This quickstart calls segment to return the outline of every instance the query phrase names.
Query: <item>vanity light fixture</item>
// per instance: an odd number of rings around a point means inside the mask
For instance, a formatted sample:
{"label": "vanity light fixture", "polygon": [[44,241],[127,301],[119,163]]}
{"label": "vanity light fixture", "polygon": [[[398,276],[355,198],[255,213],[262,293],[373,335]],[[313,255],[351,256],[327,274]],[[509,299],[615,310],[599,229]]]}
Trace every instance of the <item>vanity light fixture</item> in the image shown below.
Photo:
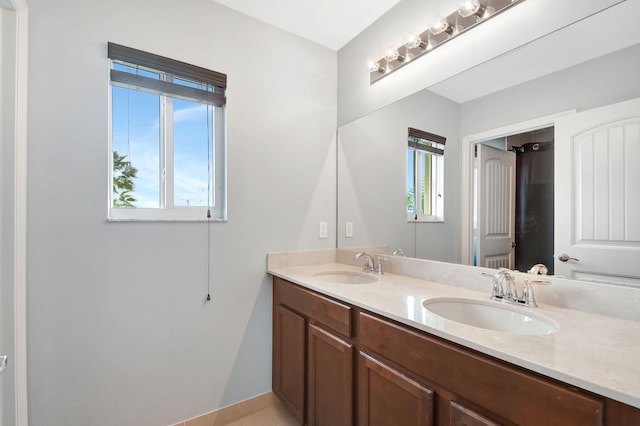
{"label": "vanity light fixture", "polygon": [[438,43],[429,36],[431,35],[428,35],[428,40],[426,50],[430,50],[436,47]]}
{"label": "vanity light fixture", "polygon": [[395,49],[389,45],[384,51],[383,57],[377,61],[373,60],[369,61],[370,85],[418,58],[473,27],[487,21],[494,16],[526,0],[461,0],[459,8],[448,15],[439,19],[420,34],[410,33],[406,35],[401,46]]}
{"label": "vanity light fixture", "polygon": [[385,72],[385,68],[380,65],[380,63],[372,60],[369,60],[368,66],[370,74],[371,73],[383,73]]}
{"label": "vanity light fixture", "polygon": [[419,48],[419,49],[423,50],[427,49],[428,45],[422,38],[414,33],[410,32],[405,37],[404,42],[404,46],[408,49],[415,49]]}
{"label": "vanity light fixture", "polygon": [[459,15],[465,18],[476,15],[475,16],[479,19],[483,17],[487,8],[478,0],[463,0],[459,9],[458,10]]}
{"label": "vanity light fixture", "polygon": [[441,19],[434,23],[429,29],[430,33],[434,35],[439,35],[445,33],[450,36],[454,33],[454,28],[452,24],[446,19]]}
{"label": "vanity light fixture", "polygon": [[400,54],[398,50],[390,46],[389,45],[385,51],[384,59],[388,62],[387,63],[397,62],[401,63],[405,61],[406,57]]}

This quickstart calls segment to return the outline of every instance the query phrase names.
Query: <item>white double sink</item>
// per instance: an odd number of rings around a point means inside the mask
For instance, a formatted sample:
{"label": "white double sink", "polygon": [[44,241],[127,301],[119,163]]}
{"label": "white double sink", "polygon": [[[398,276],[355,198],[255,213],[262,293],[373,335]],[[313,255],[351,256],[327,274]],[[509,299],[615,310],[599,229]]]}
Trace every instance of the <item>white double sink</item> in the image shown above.
{"label": "white double sink", "polygon": [[[499,302],[459,298],[435,298],[422,301],[423,307],[429,312],[445,319],[475,327],[491,330],[517,334],[538,335],[551,334],[557,332],[560,327],[558,323],[544,316],[532,313],[530,308],[523,308]],[[314,276],[325,281],[340,284],[371,284],[377,282],[377,276],[368,273],[351,271],[324,271],[314,274]]]}

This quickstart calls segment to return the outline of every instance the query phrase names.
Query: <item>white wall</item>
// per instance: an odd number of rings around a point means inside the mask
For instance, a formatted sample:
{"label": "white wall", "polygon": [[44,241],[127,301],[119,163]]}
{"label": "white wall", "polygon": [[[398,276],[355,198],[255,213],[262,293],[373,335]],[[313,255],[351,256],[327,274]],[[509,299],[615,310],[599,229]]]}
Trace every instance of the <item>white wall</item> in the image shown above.
{"label": "white wall", "polygon": [[[400,46],[406,33],[412,31],[419,33],[425,30],[434,19],[449,14],[459,6],[459,0],[437,0],[428,2],[421,0],[402,0],[386,14],[341,49],[338,53],[338,123],[342,125],[416,92],[503,54],[582,19],[621,1],[619,0],[565,0],[561,2],[554,0],[526,1],[492,19],[490,23],[481,25],[446,44],[446,48],[437,49],[370,86],[366,63],[369,58],[382,58],[382,51],[387,45]],[[613,36],[609,34],[602,39],[608,44]]]}
{"label": "white wall", "polygon": [[14,295],[14,222],[15,170],[14,166],[15,152],[15,131],[14,127],[15,113],[15,65],[16,23],[15,12],[0,7],[0,155],[0,309],[0,355],[8,355],[10,364],[8,369],[0,376],[0,424],[15,424],[15,407],[14,392],[15,380],[13,364],[15,360],[14,309],[13,305]]}
{"label": "white wall", "polygon": [[[336,53],[251,19],[208,0],[100,0],[68,1],[30,0],[28,288],[29,411],[31,425],[147,425],[170,424],[271,390],[271,280],[266,274],[266,251],[335,247],[335,208]],[[108,81],[107,40],[228,73],[228,223],[211,225],[212,260],[211,302],[206,303],[206,223],[107,223],[108,113]],[[330,239],[317,239],[319,221],[328,221]]]}
{"label": "white wall", "polygon": [[460,109],[460,134],[464,136],[572,109],[585,110],[640,97],[640,44],[636,45],[566,69],[463,104]]}
{"label": "white wall", "polygon": [[[410,256],[459,263],[459,199],[459,191],[457,187],[459,180],[459,105],[427,90],[424,90],[366,116],[340,127],[338,134],[338,207],[338,247],[358,247],[374,245],[388,245],[392,251],[401,247]],[[408,223],[406,210],[407,184],[407,127],[413,127],[446,137],[444,168],[444,222],[430,223]],[[345,238],[345,225],[348,221],[354,224],[353,238]]]}

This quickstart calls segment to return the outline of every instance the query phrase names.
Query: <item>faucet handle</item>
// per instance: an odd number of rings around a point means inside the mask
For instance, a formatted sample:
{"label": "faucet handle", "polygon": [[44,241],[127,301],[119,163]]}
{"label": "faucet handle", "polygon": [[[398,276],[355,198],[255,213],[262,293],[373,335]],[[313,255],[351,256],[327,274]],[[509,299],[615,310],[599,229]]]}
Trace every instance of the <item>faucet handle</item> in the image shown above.
{"label": "faucet handle", "polygon": [[495,277],[494,277],[493,281],[493,285],[491,297],[492,300],[502,300],[504,296],[504,288],[503,288],[501,280],[500,280]]}
{"label": "faucet handle", "polygon": [[376,260],[375,273],[379,275],[382,275],[383,273],[382,256],[376,256]]}
{"label": "faucet handle", "polygon": [[531,281],[525,278],[524,284],[521,303],[529,307],[537,307],[533,290],[533,288],[531,285]]}
{"label": "faucet handle", "polygon": [[529,307],[537,307],[537,304],[535,300],[532,284],[547,284],[545,285],[551,284],[551,281],[547,279],[533,278],[535,279],[525,279],[524,284],[521,303]]}

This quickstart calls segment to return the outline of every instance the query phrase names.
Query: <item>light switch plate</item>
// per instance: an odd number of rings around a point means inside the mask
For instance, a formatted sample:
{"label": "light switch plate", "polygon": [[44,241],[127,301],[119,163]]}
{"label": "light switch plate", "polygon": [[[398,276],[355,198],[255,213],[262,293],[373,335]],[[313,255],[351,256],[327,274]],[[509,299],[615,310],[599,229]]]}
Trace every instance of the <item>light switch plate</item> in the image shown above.
{"label": "light switch plate", "polygon": [[327,222],[320,222],[319,227],[319,238],[328,238],[328,227]]}
{"label": "light switch plate", "polygon": [[353,236],[353,222],[346,222],[345,225],[345,237],[348,238],[352,238]]}

